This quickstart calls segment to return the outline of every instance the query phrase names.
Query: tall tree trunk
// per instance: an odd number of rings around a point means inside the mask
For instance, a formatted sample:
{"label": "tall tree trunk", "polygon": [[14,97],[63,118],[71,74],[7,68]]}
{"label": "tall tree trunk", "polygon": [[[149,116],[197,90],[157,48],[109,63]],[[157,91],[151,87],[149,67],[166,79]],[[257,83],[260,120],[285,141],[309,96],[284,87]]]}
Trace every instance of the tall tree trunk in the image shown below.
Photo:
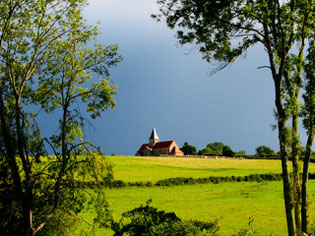
{"label": "tall tree trunk", "polygon": [[[15,139],[15,135],[12,134],[8,127],[7,123],[7,119],[6,115],[2,89],[0,86],[0,109],[1,129],[1,133],[3,137],[4,145],[6,153],[5,152],[5,157],[7,161],[11,171],[11,177],[12,175],[15,191],[16,191],[17,199],[20,199],[20,205],[23,210],[22,214],[25,216],[26,210],[25,212],[26,208],[25,193],[23,191],[22,182],[21,180],[19,168],[16,159],[16,148],[14,144],[11,142]],[[26,235],[27,230],[25,230],[25,228],[26,222],[25,217],[23,217],[23,228]]]}
{"label": "tall tree trunk", "polygon": [[30,182],[30,176],[31,172],[29,164],[27,159],[26,158],[24,148],[24,132],[21,123],[21,119],[23,119],[21,115],[21,108],[20,101],[19,97],[16,97],[15,101],[16,103],[15,107],[16,117],[15,116],[16,121],[17,143],[18,152],[21,160],[22,160],[23,169],[25,174],[25,179],[26,183],[25,186],[24,197],[22,198],[23,204],[23,219],[25,235],[29,236],[33,235],[32,220],[32,186]]}
{"label": "tall tree trunk", "polygon": [[[294,236],[295,234],[294,222],[293,218],[293,214],[292,209],[293,211],[292,200],[292,195],[291,190],[290,179],[288,170],[288,166],[287,157],[285,149],[285,143],[284,141],[280,139],[280,144],[281,162],[282,166],[283,186],[285,205],[286,217],[287,221],[288,233],[289,236]],[[279,123],[279,133],[281,128],[280,127],[284,124],[280,124],[281,123],[280,121]],[[284,130],[283,128],[281,132],[285,131]],[[281,135],[282,134],[278,135],[281,136]]]}
{"label": "tall tree trunk", "polygon": [[299,158],[299,149],[298,151],[299,146],[298,125],[298,116],[295,111],[292,112],[296,113],[292,116],[292,158],[293,172],[292,181],[293,199],[294,213],[295,221],[295,225],[297,233],[301,233],[301,221],[300,202],[300,197],[301,199],[300,190],[300,179]]}
{"label": "tall tree trunk", "polygon": [[285,207],[288,232],[289,236],[295,236],[295,231],[293,215],[292,198],[290,179],[288,169],[288,163],[286,149],[287,132],[286,131],[286,120],[287,120],[284,108],[281,99],[281,75],[274,75],[275,87],[275,102],[278,114],[278,130],[280,150],[281,161],[282,167],[283,187]]}
{"label": "tall tree trunk", "polygon": [[18,166],[16,160],[15,146],[12,143],[13,138],[7,124],[5,108],[3,97],[2,89],[0,86],[0,111],[1,127],[1,131],[3,138],[5,148],[6,152],[6,158],[9,166],[11,170],[15,188],[18,194],[22,194],[22,187]]}
{"label": "tall tree trunk", "polygon": [[302,197],[301,195],[302,201],[301,211],[302,221],[302,231],[305,233],[307,233],[308,229],[308,208],[307,189],[308,182],[309,168],[309,164],[312,151],[312,146],[314,139],[314,131],[311,131],[309,135],[308,136],[307,144],[305,153],[303,169],[302,184]]}

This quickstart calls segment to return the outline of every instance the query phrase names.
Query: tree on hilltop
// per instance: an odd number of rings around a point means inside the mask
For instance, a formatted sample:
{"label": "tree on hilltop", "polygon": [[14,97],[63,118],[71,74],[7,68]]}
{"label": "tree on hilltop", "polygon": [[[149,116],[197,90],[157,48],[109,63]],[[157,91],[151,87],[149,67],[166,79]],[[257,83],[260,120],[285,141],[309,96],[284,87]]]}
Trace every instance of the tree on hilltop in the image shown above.
{"label": "tree on hilltop", "polygon": [[226,144],[223,148],[223,154],[224,156],[233,157],[234,155],[234,153],[231,148],[227,145]]}
{"label": "tree on hilltop", "polygon": [[208,147],[217,152],[218,152],[219,155],[223,155],[223,150],[225,145],[221,142],[213,142],[215,143],[210,143],[206,146]]}
{"label": "tree on hilltop", "polygon": [[271,156],[275,155],[275,153],[271,148],[264,145],[262,145],[256,148],[256,155],[259,156]]}
{"label": "tree on hilltop", "polygon": [[187,142],[185,142],[181,149],[183,151],[184,155],[197,155],[197,150],[195,146],[187,144],[189,143]]}
{"label": "tree on hilltop", "polygon": [[203,149],[199,151],[199,155],[208,156],[218,156],[222,155],[222,153],[212,149],[210,147],[207,147],[203,148]]}

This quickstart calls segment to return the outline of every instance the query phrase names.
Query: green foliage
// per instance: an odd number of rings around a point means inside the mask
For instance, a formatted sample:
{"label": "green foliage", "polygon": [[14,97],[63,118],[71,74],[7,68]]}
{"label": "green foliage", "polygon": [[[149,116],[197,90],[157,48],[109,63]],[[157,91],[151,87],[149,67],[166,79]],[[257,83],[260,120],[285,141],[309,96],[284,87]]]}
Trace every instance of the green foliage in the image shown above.
{"label": "green foliage", "polygon": [[56,236],[54,235],[63,236],[67,236],[72,234],[78,222],[75,218],[75,217],[68,215],[70,214],[62,213],[62,211],[59,211],[53,219],[47,223],[43,229],[37,233],[37,235],[42,236]]}
{"label": "green foliage", "polygon": [[236,234],[232,234],[232,236],[250,236],[254,235],[250,230],[246,228],[243,228],[239,230]]}
{"label": "green foliage", "polygon": [[176,213],[167,213],[164,211],[160,211],[156,208],[149,206],[151,200],[148,200],[146,206],[141,206],[134,209],[130,211],[123,213],[120,222],[112,222],[112,229],[115,233],[114,236],[131,235],[151,235],[170,236],[203,235],[208,232],[208,234],[217,232],[218,230],[217,222],[205,222],[197,220],[183,221],[174,214]]}
{"label": "green foliage", "polygon": [[234,155],[234,157],[245,158],[247,159],[248,157],[250,160],[250,155],[246,155],[246,151],[244,155],[244,152],[239,153],[241,152],[235,152]]}
{"label": "green foliage", "polygon": [[225,145],[221,142],[213,142],[215,143],[210,143],[206,146],[208,147],[215,151],[219,153],[223,153],[223,149]]}
{"label": "green foliage", "polygon": [[185,178],[181,177],[175,178],[170,178],[162,180],[157,181],[156,186],[172,186],[181,185],[200,184],[213,183],[217,184],[223,182],[239,182],[243,181],[250,182],[274,181],[280,181],[282,178],[280,174],[252,174],[254,175],[244,176],[229,176],[231,177],[225,176],[226,177],[211,176],[207,178]]}
{"label": "green foliage", "polygon": [[314,131],[315,127],[315,71],[314,67],[315,61],[315,42],[313,39],[310,43],[310,46],[308,50],[308,54],[306,58],[306,62],[305,69],[306,73],[305,78],[306,78],[305,89],[306,93],[303,95],[304,103],[304,104],[301,115],[304,117],[303,122],[303,124],[308,133],[309,134]]}
{"label": "green foliage", "polygon": [[234,153],[231,148],[227,145],[226,144],[223,148],[223,155],[226,156],[233,157],[234,155]]}
{"label": "green foliage", "polygon": [[315,236],[315,221],[313,221],[310,227],[309,235],[311,236]]}
{"label": "green foliage", "polygon": [[203,149],[199,151],[199,155],[212,156],[226,156],[233,157],[234,155],[234,153],[231,148],[227,145],[225,145],[221,142],[213,142],[215,143],[210,143]]}
{"label": "green foliage", "polygon": [[[221,182],[239,182],[243,181],[250,182],[275,181],[281,181],[281,174],[254,174],[246,176],[213,176],[202,178],[180,177],[170,178],[159,180],[155,183],[149,181],[143,182],[144,181],[130,182],[125,182],[121,180],[116,180],[101,182],[100,185],[109,188],[114,188],[135,187],[142,187],[165,186],[169,186],[167,187],[174,186],[183,185],[200,184],[213,183],[217,184]],[[76,184],[77,187],[82,188],[89,189],[97,187],[97,183],[93,181],[77,181]],[[311,173],[309,179],[313,179],[315,178]]]}
{"label": "green foliage", "polygon": [[[57,210],[62,209],[74,215],[78,214],[85,206],[86,196],[75,183],[85,178],[93,179],[93,203],[98,212],[93,223],[105,227],[111,216],[100,182],[110,179],[112,175],[111,165],[99,149],[85,139],[84,128],[88,121],[80,111],[83,107],[92,119],[99,117],[104,110],[115,107],[114,97],[117,87],[111,83],[109,69],[121,61],[117,45],[105,46],[94,41],[99,33],[98,27],[88,26],[82,15],[82,10],[87,5],[87,0],[42,0],[38,1],[2,0],[0,4],[0,25],[1,31],[0,44],[0,143],[1,167],[4,171],[7,190],[1,190],[2,196],[0,207],[8,204],[12,210],[6,210],[4,215],[9,221],[1,221],[0,227],[10,234],[31,235],[38,233],[50,221],[52,226],[55,215],[61,218]],[[60,111],[59,127],[56,127],[57,132],[48,137],[42,137],[36,114],[25,112],[36,103],[47,113]],[[50,147],[54,155],[48,157],[46,147]],[[7,203],[4,201],[11,195],[16,196]],[[57,231],[56,227],[61,224],[56,223],[51,229]]]}
{"label": "green foliage", "polygon": [[218,151],[212,149],[209,147],[207,147],[199,151],[199,155],[210,156],[218,156],[222,155],[222,153]]}
{"label": "green foliage", "polygon": [[264,156],[268,157],[276,155],[275,154],[275,152],[269,147],[263,145],[256,148],[256,155],[259,156],[266,157]]}
{"label": "green foliage", "polygon": [[184,153],[186,155],[197,155],[197,150],[195,146],[187,144],[189,143],[187,142],[185,142],[181,149]]}

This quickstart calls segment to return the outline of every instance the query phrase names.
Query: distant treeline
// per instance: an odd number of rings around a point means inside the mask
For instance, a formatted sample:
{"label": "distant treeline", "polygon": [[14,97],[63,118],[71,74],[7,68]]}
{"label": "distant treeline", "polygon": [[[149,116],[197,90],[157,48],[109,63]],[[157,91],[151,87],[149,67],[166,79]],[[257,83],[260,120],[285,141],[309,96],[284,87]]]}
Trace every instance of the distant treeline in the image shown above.
{"label": "distant treeline", "polygon": [[[245,150],[235,151],[232,150],[230,146],[226,145],[221,142],[216,142],[210,143],[204,148],[198,151],[196,147],[185,142],[181,149],[184,153],[185,155],[198,156],[196,155],[203,156],[217,156],[238,157],[242,157],[248,159],[280,159],[280,155],[279,152],[276,152],[269,147],[264,145],[259,146],[254,150],[256,150],[256,154],[252,155],[248,155]],[[304,153],[304,149],[302,146],[300,150],[301,153],[300,158],[303,159]],[[315,153],[313,153],[311,160],[311,162],[315,162]]]}

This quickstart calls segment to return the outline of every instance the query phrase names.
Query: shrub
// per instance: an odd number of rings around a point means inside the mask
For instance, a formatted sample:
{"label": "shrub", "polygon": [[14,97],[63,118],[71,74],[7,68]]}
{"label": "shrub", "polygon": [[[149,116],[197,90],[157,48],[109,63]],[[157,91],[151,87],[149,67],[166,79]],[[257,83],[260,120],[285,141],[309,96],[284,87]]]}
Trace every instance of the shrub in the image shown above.
{"label": "shrub", "polygon": [[108,186],[111,188],[118,188],[125,187],[128,185],[126,183],[120,180],[114,180],[116,181],[112,181],[111,184],[110,182]]}
{"label": "shrub", "polygon": [[130,211],[123,213],[121,218],[119,222],[113,222],[111,228],[115,232],[114,236],[130,235],[131,236],[142,236],[146,235],[155,236],[184,236],[189,235],[193,236],[198,235],[205,235],[205,233],[212,234],[218,231],[218,226],[217,221],[211,222],[205,222],[197,220],[184,221],[177,217],[175,213],[167,213],[164,211],[160,211],[156,208],[149,206],[151,200],[146,202],[146,206],[141,206]]}

